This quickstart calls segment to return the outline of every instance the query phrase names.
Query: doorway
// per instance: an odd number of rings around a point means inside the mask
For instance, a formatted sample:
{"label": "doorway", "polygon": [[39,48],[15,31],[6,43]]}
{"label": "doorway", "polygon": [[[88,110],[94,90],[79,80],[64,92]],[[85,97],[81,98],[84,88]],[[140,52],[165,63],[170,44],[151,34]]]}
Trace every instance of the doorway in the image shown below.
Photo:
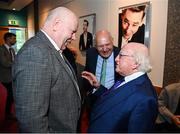
{"label": "doorway", "polygon": [[6,32],[10,32],[15,34],[16,36],[16,41],[17,41],[15,45],[13,47],[16,53],[18,52],[25,42],[27,38],[26,29],[27,28],[17,27],[0,27],[0,45],[4,44],[4,40],[3,37]]}

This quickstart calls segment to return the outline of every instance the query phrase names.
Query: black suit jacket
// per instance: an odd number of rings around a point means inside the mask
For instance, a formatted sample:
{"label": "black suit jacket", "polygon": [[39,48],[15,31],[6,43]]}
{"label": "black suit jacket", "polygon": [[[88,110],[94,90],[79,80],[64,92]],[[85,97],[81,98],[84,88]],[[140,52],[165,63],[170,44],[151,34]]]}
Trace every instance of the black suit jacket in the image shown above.
{"label": "black suit jacket", "polygon": [[[6,83],[8,83],[12,81],[12,74],[11,69],[12,69],[11,67],[13,63],[11,60],[11,56],[8,50],[5,45],[1,45],[0,48],[0,81]],[[12,51],[15,58],[15,52],[13,48]]]}
{"label": "black suit jacket", "polygon": [[[145,26],[143,23],[143,25],[139,27],[138,31],[134,34],[130,41],[127,42],[133,42],[144,43],[144,38],[145,30]],[[118,44],[119,48],[121,48],[122,38],[123,34],[122,31],[122,27],[121,23],[122,25],[122,21],[123,20],[119,19],[119,33]],[[121,18],[121,16],[118,17]]]}
{"label": "black suit jacket", "polygon": [[[95,50],[97,49],[93,47],[93,48],[88,49],[86,53],[86,58],[85,71],[88,71],[94,74],[95,74],[96,70],[96,68],[98,56],[99,55],[97,50]],[[88,91],[92,91],[93,87],[90,85],[88,81],[84,79],[83,84],[84,82],[84,90]],[[114,61],[115,63],[115,59],[118,54],[120,50],[119,48],[115,47],[113,49],[114,57]],[[115,82],[119,77],[120,79],[120,74],[119,76],[115,71],[115,76],[114,76],[115,78]],[[114,67],[114,72],[115,70],[115,65]],[[116,65],[116,63],[113,64]]]}
{"label": "black suit jacket", "polygon": [[93,37],[91,33],[89,32],[87,32],[87,42],[85,46],[83,33],[80,35],[79,48],[79,50],[83,51],[88,49],[89,48],[93,46]]}

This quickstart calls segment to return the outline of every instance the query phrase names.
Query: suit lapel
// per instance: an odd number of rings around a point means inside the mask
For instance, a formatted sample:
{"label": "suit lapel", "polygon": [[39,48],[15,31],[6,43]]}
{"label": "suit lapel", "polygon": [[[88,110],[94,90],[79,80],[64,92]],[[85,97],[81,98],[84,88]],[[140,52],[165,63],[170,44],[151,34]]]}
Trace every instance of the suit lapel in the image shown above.
{"label": "suit lapel", "polygon": [[144,82],[145,78],[146,75],[144,75],[132,81],[128,82],[128,84],[126,84],[111,92],[107,95],[102,98],[99,98],[96,102],[93,107],[92,114],[92,120],[93,120],[99,117],[100,116],[101,116],[109,110],[113,108],[115,106],[123,101],[133,94],[137,92],[136,91],[137,89],[135,88],[137,84]]}
{"label": "suit lapel", "polygon": [[[66,60],[68,59],[64,59],[59,55],[61,54],[57,51],[56,50],[55,54],[60,63],[60,65],[61,63],[63,67],[69,76],[70,78],[73,82],[74,86],[75,86],[78,93],[81,99],[81,97],[79,89],[77,82],[77,79],[73,70],[71,67],[71,64],[69,67],[71,70],[68,69],[68,66],[65,61]],[[70,71],[72,71],[72,75],[71,72]],[[72,76],[73,74],[73,78]],[[68,61],[67,62],[68,64]]]}
{"label": "suit lapel", "polygon": [[73,71],[72,73],[74,76],[73,78],[71,74],[71,73],[66,64],[64,60],[60,55],[59,51],[57,51],[49,40],[42,31],[40,31],[37,33],[37,37],[38,35],[43,41],[44,39],[45,44],[43,45],[46,45],[50,48],[52,53],[55,54],[56,57],[67,73],[72,81],[73,81],[74,86],[75,86],[78,93],[80,97],[81,99],[81,97],[78,85],[77,84],[77,79]]}

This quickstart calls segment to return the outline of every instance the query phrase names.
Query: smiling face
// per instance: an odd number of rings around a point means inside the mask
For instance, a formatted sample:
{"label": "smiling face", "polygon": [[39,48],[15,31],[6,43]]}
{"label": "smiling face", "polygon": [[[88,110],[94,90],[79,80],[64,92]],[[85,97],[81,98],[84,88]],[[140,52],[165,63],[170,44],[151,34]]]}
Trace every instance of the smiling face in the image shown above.
{"label": "smiling face", "polygon": [[113,45],[112,38],[109,32],[105,31],[100,31],[96,33],[96,48],[98,52],[102,57],[107,58],[112,54],[113,49]]}
{"label": "smiling face", "polygon": [[138,30],[138,28],[142,25],[143,15],[144,11],[136,12],[130,11],[132,10],[127,9],[123,15],[121,16],[122,20],[122,25],[123,37],[126,39],[128,39],[132,37],[134,33],[135,34]]}
{"label": "smiling face", "polygon": [[42,30],[46,32],[57,45],[60,50],[64,50],[69,43],[71,43],[71,41],[76,39],[76,35],[75,34],[77,30],[78,26],[78,21],[77,17],[73,12],[68,9],[64,7],[59,7],[55,9],[51,11],[50,11],[48,16],[43,27],[42,26]]}

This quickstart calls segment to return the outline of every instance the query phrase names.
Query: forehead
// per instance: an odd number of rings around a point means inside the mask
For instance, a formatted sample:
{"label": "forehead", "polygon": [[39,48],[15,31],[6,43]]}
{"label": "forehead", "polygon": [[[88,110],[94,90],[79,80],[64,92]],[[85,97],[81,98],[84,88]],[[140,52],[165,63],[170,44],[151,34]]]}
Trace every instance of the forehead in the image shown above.
{"label": "forehead", "polygon": [[111,41],[110,37],[106,36],[99,36],[101,37],[97,37],[96,42],[97,40],[97,46],[108,44],[112,43],[111,42]]}
{"label": "forehead", "polygon": [[83,25],[87,25],[87,22],[85,21],[84,20]]}
{"label": "forehead", "polygon": [[137,12],[132,12],[132,11],[127,9],[125,13],[123,18],[125,19],[125,18],[130,21],[135,22],[141,22],[142,21],[143,11]]}
{"label": "forehead", "polygon": [[133,54],[133,48],[127,45],[123,46],[123,47],[120,52],[124,54]]}
{"label": "forehead", "polygon": [[70,18],[72,19],[70,19],[64,24],[68,26],[66,27],[69,27],[69,29],[73,30],[73,31],[77,29],[78,27],[78,22],[76,18],[72,17]]}

